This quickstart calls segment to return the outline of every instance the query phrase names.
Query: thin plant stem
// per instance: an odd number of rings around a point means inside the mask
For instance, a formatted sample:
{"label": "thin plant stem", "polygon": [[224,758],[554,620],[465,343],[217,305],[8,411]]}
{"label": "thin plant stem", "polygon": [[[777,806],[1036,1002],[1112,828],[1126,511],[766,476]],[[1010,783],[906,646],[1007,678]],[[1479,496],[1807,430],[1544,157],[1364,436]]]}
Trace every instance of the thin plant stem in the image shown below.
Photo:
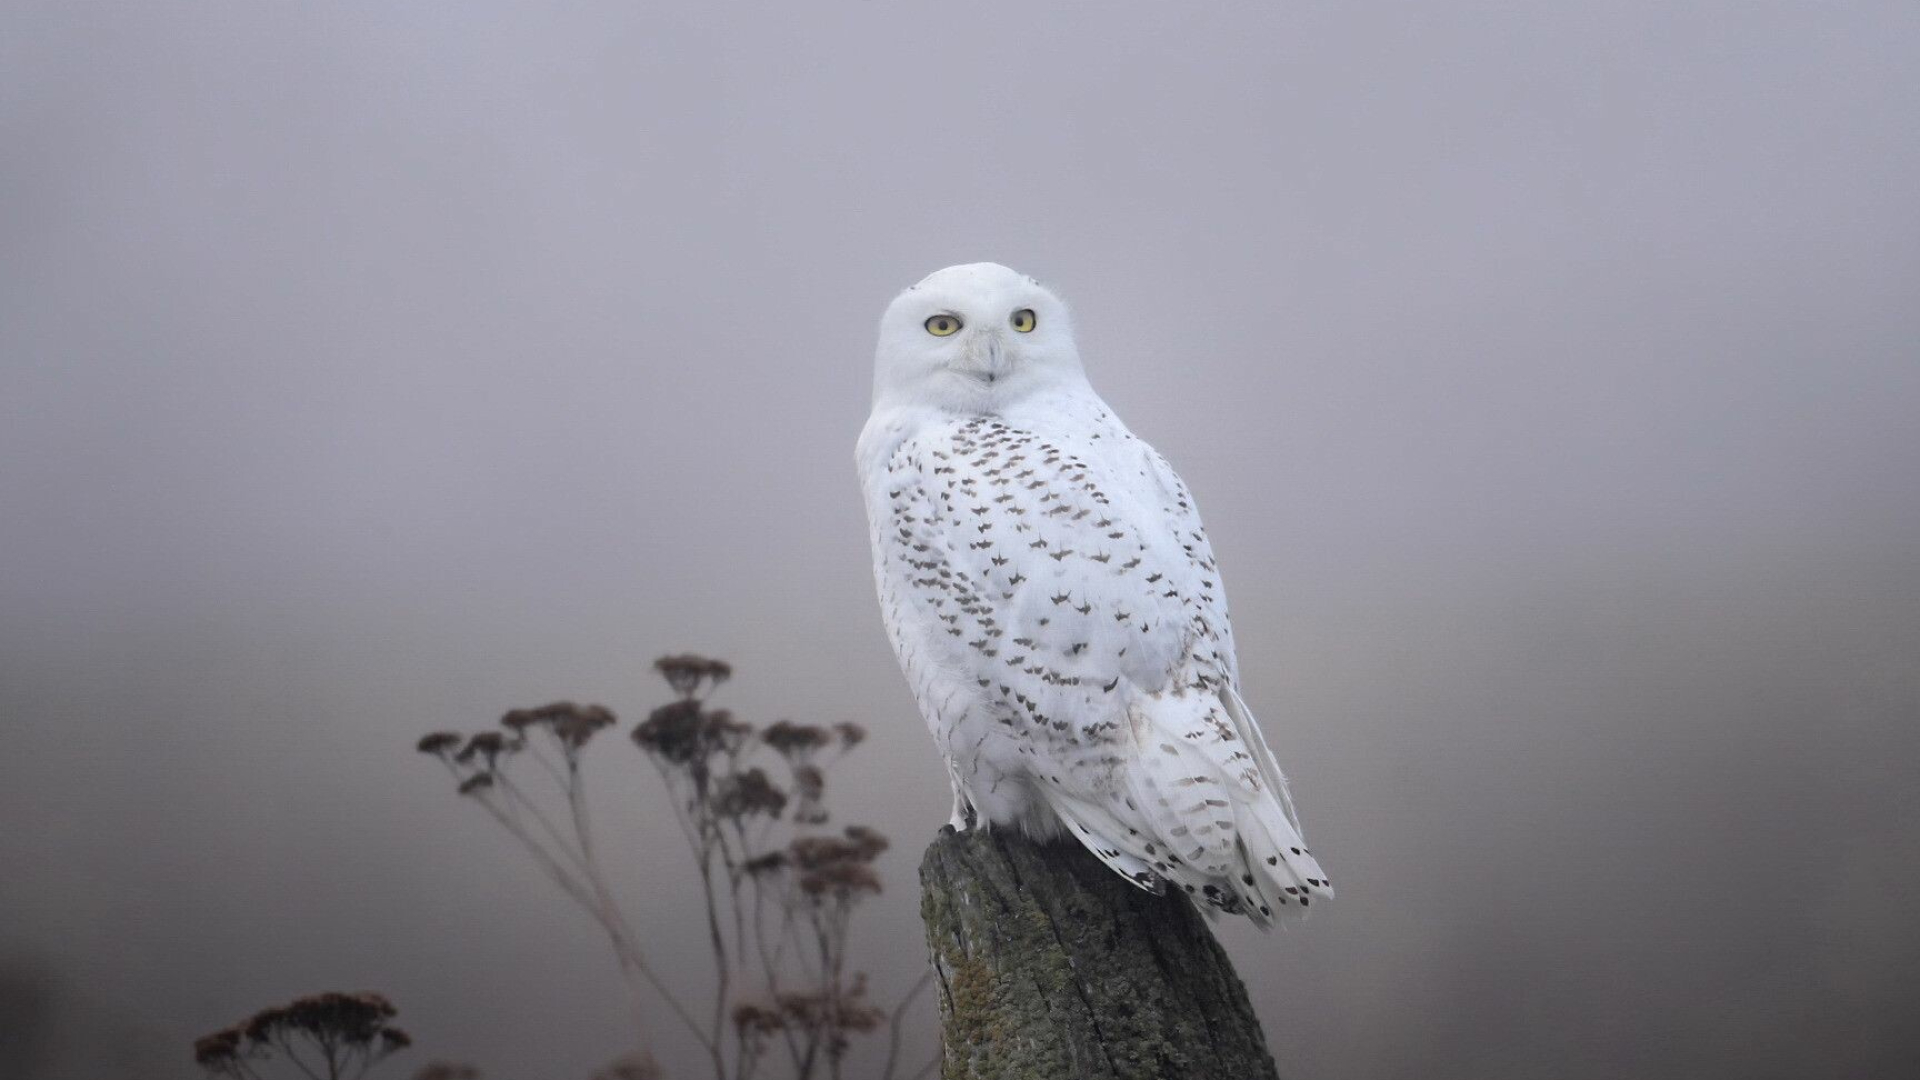
{"label": "thin plant stem", "polygon": [[275,1043],[280,1049],[285,1057],[290,1061],[304,1074],[314,1080],[322,1080],[318,1073],[308,1066],[294,1050],[289,1036],[283,1033],[275,1039]]}
{"label": "thin plant stem", "polygon": [[629,932],[617,912],[603,910],[582,884],[576,880],[520,825],[483,796],[476,795],[476,800],[529,851],[556,884],[599,922],[610,937],[622,970],[635,993],[634,1012],[644,1046],[644,1012],[640,1005],[637,985],[632,985],[632,976],[637,974],[660,995],[710,1054],[714,1052],[713,1042],[691,1014],[639,954],[638,949],[628,939]]}
{"label": "thin plant stem", "polygon": [[569,843],[558,827],[538,805],[532,797],[505,775],[503,771],[496,773],[496,783],[510,798],[513,803],[526,809],[527,814],[532,817],[553,844],[579,869],[585,870],[585,860],[583,854],[575,850],[574,845]]}
{"label": "thin plant stem", "polygon": [[[631,732],[660,778],[697,874],[714,968],[711,1013],[668,987],[651,965],[609,882],[581,759],[591,735],[616,721],[604,707],[558,704],[510,713],[503,723],[514,735],[474,734],[456,755],[459,736],[440,732],[421,739],[420,748],[439,757],[462,787],[529,855],[548,878],[606,932],[634,1005],[636,1030],[644,1033],[643,985],[655,992],[708,1055],[715,1080],[753,1080],[767,1072],[777,1031],[796,1080],[842,1077],[852,1036],[888,1024],[883,1080],[894,1080],[900,1071],[906,1014],[932,980],[928,972],[886,1013],[867,1004],[865,973],[849,974],[848,948],[856,909],[880,885],[869,865],[886,842],[871,831],[848,827],[845,840],[815,829],[827,822],[826,776],[862,737],[854,727],[777,724],[761,730],[705,708],[707,697],[731,673],[726,664],[689,656],[663,658],[657,666],[679,697]],[[326,1080],[359,1080],[386,1055],[371,1044],[327,1047]],[[752,761],[769,749],[786,763],[791,787],[770,786]],[[735,1003],[736,986],[761,982],[770,1004]],[[505,776],[506,760],[520,751],[538,763]],[[553,785],[529,778],[535,768]],[[309,1080],[323,1079],[299,1061]]]}
{"label": "thin plant stem", "polygon": [[933,974],[931,969],[923,973],[892,1011],[889,1021],[889,1048],[880,1080],[892,1080],[900,1052],[902,1039],[902,1023],[909,1006],[931,985]]}

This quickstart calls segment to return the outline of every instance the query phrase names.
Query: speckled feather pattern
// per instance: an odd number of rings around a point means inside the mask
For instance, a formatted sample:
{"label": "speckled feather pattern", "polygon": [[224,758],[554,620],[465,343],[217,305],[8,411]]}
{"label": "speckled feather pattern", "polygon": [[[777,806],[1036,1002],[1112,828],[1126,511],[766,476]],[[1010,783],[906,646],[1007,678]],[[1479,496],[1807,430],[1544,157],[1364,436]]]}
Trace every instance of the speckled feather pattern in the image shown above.
{"label": "speckled feather pattern", "polygon": [[953,778],[956,826],[1015,825],[1042,837],[1064,828],[1129,881],[1156,892],[1171,883],[1217,909],[1266,923],[1332,892],[1302,838],[1280,772],[1239,692],[1233,640],[1219,571],[1191,493],[1162,457],[1130,432],[1082,381],[1078,387],[1023,398],[995,411],[972,413],[908,405],[877,410],[862,438],[861,462],[882,615],[901,664]]}

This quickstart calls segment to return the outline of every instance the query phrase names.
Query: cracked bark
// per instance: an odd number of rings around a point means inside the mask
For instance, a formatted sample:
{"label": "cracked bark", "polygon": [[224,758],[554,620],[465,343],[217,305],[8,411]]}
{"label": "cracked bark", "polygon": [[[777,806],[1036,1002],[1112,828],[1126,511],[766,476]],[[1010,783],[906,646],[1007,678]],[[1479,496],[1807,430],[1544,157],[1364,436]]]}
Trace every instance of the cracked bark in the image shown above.
{"label": "cracked bark", "polygon": [[954,833],[949,827],[931,844],[921,865],[922,909],[939,990],[942,1031],[942,1075],[948,1080],[1105,1080],[1194,1077],[1278,1080],[1275,1068],[1243,986],[1201,917],[1185,896],[1157,897],[1133,887],[1071,840],[1039,845],[1010,831]]}

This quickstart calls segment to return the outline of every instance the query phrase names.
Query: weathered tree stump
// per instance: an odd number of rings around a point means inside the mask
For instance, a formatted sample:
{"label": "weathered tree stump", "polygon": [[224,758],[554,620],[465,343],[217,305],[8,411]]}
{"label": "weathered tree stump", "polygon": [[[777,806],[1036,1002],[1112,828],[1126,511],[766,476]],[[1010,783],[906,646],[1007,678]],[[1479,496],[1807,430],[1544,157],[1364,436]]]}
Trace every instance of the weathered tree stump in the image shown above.
{"label": "weathered tree stump", "polygon": [[942,1073],[946,1080],[1104,1080],[1193,1077],[1277,1080],[1277,1073],[1243,985],[1192,903],[1183,895],[1154,896],[1127,883],[1072,840],[1041,845],[1010,831],[955,833],[949,826],[930,846],[921,866],[922,910],[937,981],[942,1029]]}

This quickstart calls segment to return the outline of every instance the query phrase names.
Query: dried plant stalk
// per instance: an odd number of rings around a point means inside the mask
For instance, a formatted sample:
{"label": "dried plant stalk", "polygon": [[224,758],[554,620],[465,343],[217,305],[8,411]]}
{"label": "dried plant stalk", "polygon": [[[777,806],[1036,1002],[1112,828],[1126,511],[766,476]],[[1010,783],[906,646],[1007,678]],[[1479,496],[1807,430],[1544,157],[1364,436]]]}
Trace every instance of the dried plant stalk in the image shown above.
{"label": "dried plant stalk", "polygon": [[[827,772],[866,738],[863,728],[847,722],[828,727],[781,721],[761,729],[707,703],[709,696],[733,674],[726,662],[684,654],[661,658],[654,666],[676,696],[629,732],[667,790],[701,890],[703,922],[713,961],[712,1001],[697,1006],[656,971],[611,889],[594,838],[593,809],[582,768],[583,755],[617,719],[604,706],[563,702],[506,713],[498,731],[428,734],[416,746],[448,768],[460,793],[475,802],[527,852],[538,869],[604,929],[628,987],[643,1058],[653,1035],[643,1026],[649,1007],[662,1002],[705,1053],[716,1080],[749,1080],[777,1067],[796,1080],[839,1076],[854,1039],[887,1030],[889,1051],[882,1080],[895,1077],[906,1010],[927,983],[926,975],[889,1011],[868,1001],[866,974],[849,970],[847,951],[858,909],[883,888],[873,863],[890,846],[882,833],[860,826],[828,831]],[[769,776],[770,759],[779,759],[786,785]]]}

